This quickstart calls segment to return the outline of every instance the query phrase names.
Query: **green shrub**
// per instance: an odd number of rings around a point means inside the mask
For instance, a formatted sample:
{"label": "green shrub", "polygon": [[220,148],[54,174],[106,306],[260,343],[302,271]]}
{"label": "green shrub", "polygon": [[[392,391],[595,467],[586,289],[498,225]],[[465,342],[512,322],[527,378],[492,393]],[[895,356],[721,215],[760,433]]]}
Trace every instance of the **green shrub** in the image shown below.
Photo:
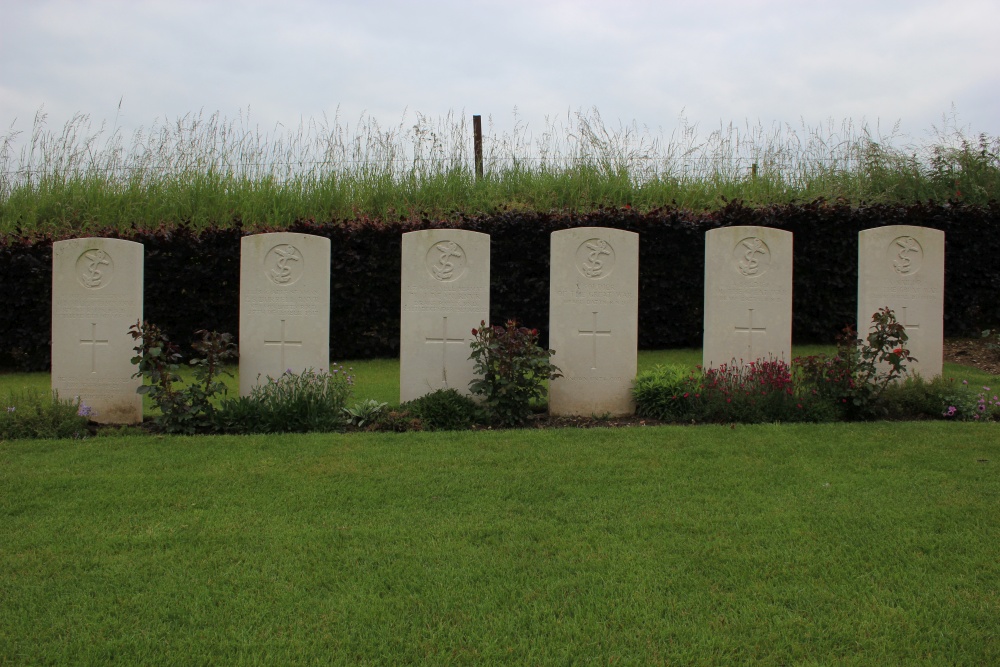
{"label": "green shrub", "polygon": [[157,326],[147,321],[130,326],[129,333],[137,343],[131,362],[139,368],[133,377],[142,377],[145,383],[136,390],[141,394],[148,394],[162,413],[154,418],[154,424],[163,432],[191,434],[211,430],[215,420],[215,408],[211,401],[217,396],[226,394],[227,387],[217,379],[222,374],[230,375],[222,367],[223,361],[236,355],[232,334],[200,330],[194,333],[202,338],[191,346],[198,355],[189,361],[194,370],[195,382],[181,387],[182,379],[177,373],[181,356],[180,351]]}
{"label": "green shrub", "polygon": [[906,362],[916,361],[905,346],[908,337],[902,324],[897,322],[893,311],[889,308],[883,308],[875,313],[866,340],[859,339],[852,327],[846,327],[837,339],[837,353],[831,357],[824,355],[795,359],[800,390],[833,401],[846,419],[868,419],[887,416],[887,408],[880,399],[884,392],[906,376]]}
{"label": "green shrub", "polygon": [[56,392],[23,391],[8,393],[0,404],[0,440],[31,438],[81,438],[87,435],[88,417],[97,415],[93,409],[82,403],[78,397],[71,399],[61,399]]}
{"label": "green shrub", "polygon": [[544,349],[537,344],[538,330],[517,326],[516,320],[508,320],[505,326],[481,324],[480,329],[473,329],[472,353],[470,358],[474,360],[474,372],[480,377],[469,384],[472,393],[482,397],[492,421],[502,426],[511,426],[523,424],[531,413],[531,401],[542,397],[545,390],[544,381],[561,377],[559,369],[549,362],[554,350]]}
{"label": "green shrub", "polygon": [[956,420],[971,420],[977,413],[977,395],[975,389],[966,382],[959,382],[953,378],[937,377],[927,380],[920,376],[912,376],[884,390],[880,401],[887,417],[891,419],[907,420],[918,419],[937,419],[948,418]]}
{"label": "green shrub", "polygon": [[288,371],[275,379],[268,376],[265,382],[252,388],[250,395],[224,401],[220,407],[215,419],[217,429],[227,433],[250,433],[327,432],[343,428],[349,420],[344,411],[346,403],[351,395],[354,378],[338,365],[334,363],[332,372],[307,370],[299,374]]}
{"label": "green shrub", "polygon": [[696,377],[681,365],[659,365],[638,375],[634,384],[633,393],[636,403],[636,412],[638,416],[675,422],[688,420],[692,412],[692,400],[698,384]]}
{"label": "green shrub", "polygon": [[400,407],[419,419],[426,430],[465,430],[487,419],[486,411],[475,401],[453,389],[440,389],[403,404]]}

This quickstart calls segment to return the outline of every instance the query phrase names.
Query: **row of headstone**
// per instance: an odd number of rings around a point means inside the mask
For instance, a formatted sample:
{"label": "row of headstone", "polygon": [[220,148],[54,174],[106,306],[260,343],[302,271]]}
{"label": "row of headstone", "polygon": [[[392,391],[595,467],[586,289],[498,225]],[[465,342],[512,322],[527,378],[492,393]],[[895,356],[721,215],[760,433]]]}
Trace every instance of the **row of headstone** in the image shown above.
{"label": "row of headstone", "polygon": [[[579,228],[553,232],[550,253],[550,346],[563,376],[550,382],[549,410],[556,415],[619,415],[633,412],[631,385],[636,373],[638,317],[638,234],[607,228]],[[53,250],[52,345],[52,388],[64,396],[79,396],[103,423],[135,423],[142,420],[142,406],[131,360],[135,344],[127,329],[143,317],[143,249],[141,244],[117,239],[86,238],[55,242]],[[461,230],[426,230],[402,235],[400,397],[403,402],[444,387],[466,392],[474,372],[469,357],[473,329],[489,319],[490,252],[489,235]],[[329,367],[330,239],[288,232],[244,236],[241,247],[240,343],[240,393],[244,395],[266,377]],[[728,227],[706,233],[704,367],[772,357],[788,361],[791,353],[792,234],[765,227]],[[928,228],[897,226],[866,230],[859,235],[858,324],[862,338],[877,308],[891,307],[909,335],[908,348],[918,361],[909,367],[927,378],[940,374],[942,368],[944,233]]]}
{"label": "row of headstone", "polygon": [[[729,227],[712,230],[706,233],[703,362],[705,368],[769,358],[791,361],[792,295],[792,233],[765,227]],[[929,228],[909,226],[887,226],[863,231],[859,234],[857,331],[860,338],[866,339],[874,314],[881,308],[890,307],[908,335],[907,347],[916,361],[909,364],[906,370],[930,378],[941,374],[943,365],[944,232]]]}
{"label": "row of headstone", "polygon": [[[579,228],[552,233],[551,247],[549,344],[556,352],[551,361],[561,369],[562,376],[550,382],[549,408],[552,415],[632,413],[631,385],[636,373],[638,264],[638,234],[606,228]],[[402,251],[400,367],[400,401],[405,402],[439,389],[452,388],[467,394],[475,372],[469,352],[474,330],[489,320],[490,236],[472,231],[448,229],[411,232],[403,235]]]}
{"label": "row of headstone", "polygon": [[[575,228],[551,234],[549,342],[563,377],[550,381],[549,412],[555,415],[619,415],[633,412],[631,388],[637,365],[638,275],[638,234],[607,228]],[[489,316],[489,236],[460,230],[430,230],[403,235],[401,339],[401,402],[449,386],[465,393],[474,372],[468,354],[473,329]],[[793,236],[790,232],[766,227],[726,227],[706,233],[704,311],[703,368],[742,364],[761,359],[791,361]],[[917,359],[907,369],[930,378],[942,371],[944,251],[944,232],[904,225],[866,230],[859,235],[858,333],[865,339],[873,315],[880,307],[890,307],[907,332],[909,353]]]}
{"label": "row of headstone", "polygon": [[[94,421],[106,423],[137,423],[142,421],[142,400],[136,390],[141,383],[131,362],[137,343],[127,331],[143,317],[143,245],[134,242],[107,238],[81,238],[53,243],[52,349],[52,388],[63,397],[78,397],[92,410]],[[307,234],[273,233],[243,237],[241,249],[239,392],[244,396],[268,376],[276,378],[288,370],[329,369],[330,240]]]}

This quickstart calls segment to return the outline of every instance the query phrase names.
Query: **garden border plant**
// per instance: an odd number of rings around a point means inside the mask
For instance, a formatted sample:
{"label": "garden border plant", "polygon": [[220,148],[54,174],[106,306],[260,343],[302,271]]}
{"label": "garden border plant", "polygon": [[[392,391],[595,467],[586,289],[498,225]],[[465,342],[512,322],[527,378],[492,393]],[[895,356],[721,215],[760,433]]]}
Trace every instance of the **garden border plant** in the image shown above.
{"label": "garden border plant", "polygon": [[217,397],[227,393],[227,386],[218,380],[220,375],[233,376],[221,365],[224,361],[234,357],[237,353],[232,334],[200,330],[194,333],[201,338],[191,346],[198,355],[188,361],[194,371],[195,381],[178,388],[183,381],[178,372],[183,357],[179,349],[157,325],[143,321],[130,326],[129,333],[138,344],[133,349],[137,354],[130,361],[139,368],[132,377],[141,377],[145,381],[137,390],[138,394],[149,395],[161,413],[153,419],[157,427],[167,433],[192,434],[211,430],[215,422],[216,409],[212,401]]}
{"label": "garden border plant", "polygon": [[[676,368],[657,368],[638,375],[633,392],[638,415],[673,421],[740,422],[859,420],[886,417],[894,410],[898,416],[901,405],[889,406],[884,399],[889,388],[895,401],[904,401],[907,386],[916,392],[919,383],[912,382],[900,389],[900,382],[906,375],[906,363],[916,361],[905,346],[908,336],[890,308],[882,308],[873,315],[866,339],[859,339],[851,326],[838,337],[837,354],[796,357],[790,365],[780,359],[761,359],[742,364],[726,364],[685,376]],[[938,385],[932,385],[933,391],[939,391]]]}
{"label": "garden border plant", "polygon": [[531,413],[531,402],[545,396],[545,381],[562,377],[561,371],[549,361],[555,351],[538,346],[538,330],[519,326],[515,319],[509,319],[505,325],[488,325],[482,320],[479,329],[473,329],[472,353],[469,358],[474,361],[474,371],[479,377],[470,383],[470,389],[473,394],[481,397],[493,422],[501,426],[513,426],[523,424]]}

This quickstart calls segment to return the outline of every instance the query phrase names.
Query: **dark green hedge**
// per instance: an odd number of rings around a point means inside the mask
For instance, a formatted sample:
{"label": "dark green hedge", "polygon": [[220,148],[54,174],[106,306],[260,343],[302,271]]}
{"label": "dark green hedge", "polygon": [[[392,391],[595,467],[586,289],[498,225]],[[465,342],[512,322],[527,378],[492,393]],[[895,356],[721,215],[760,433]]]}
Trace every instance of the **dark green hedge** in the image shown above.
{"label": "dark green hedge", "polygon": [[[605,226],[629,230],[640,234],[639,346],[644,349],[699,346],[701,341],[705,231],[716,227],[738,225],[770,226],[794,232],[794,338],[796,342],[830,342],[841,328],[855,319],[858,231],[876,226],[904,224],[937,228],[946,232],[946,282],[945,331],[948,336],[971,335],[1000,323],[1000,274],[993,262],[1000,254],[1000,203],[985,207],[945,204],[850,206],[819,201],[807,204],[751,208],[734,203],[719,211],[698,213],[669,207],[642,214],[628,208],[603,210],[580,215],[515,211],[487,217],[458,217],[447,222],[428,220],[387,223],[373,220],[296,223],[286,230],[331,238],[331,359],[395,356],[398,352],[401,233],[433,227],[457,227],[491,234],[491,318],[495,322],[514,317],[544,332],[548,321],[549,235],[556,230],[582,226]],[[240,239],[244,234],[275,230],[263,228],[246,229],[238,224],[196,232],[184,225],[103,234],[145,244],[145,317],[163,327],[177,341],[186,343],[197,328],[237,332]],[[48,367],[51,287],[51,236],[15,237],[0,238],[0,309],[0,367],[43,369]]]}

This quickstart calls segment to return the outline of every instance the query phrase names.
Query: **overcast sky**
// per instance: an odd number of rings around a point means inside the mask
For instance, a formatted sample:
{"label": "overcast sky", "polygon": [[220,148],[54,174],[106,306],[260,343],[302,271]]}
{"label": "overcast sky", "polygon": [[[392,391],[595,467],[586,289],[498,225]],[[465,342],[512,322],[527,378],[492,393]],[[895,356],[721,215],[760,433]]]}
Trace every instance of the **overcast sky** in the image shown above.
{"label": "overcast sky", "polygon": [[233,118],[249,109],[251,119],[265,129],[336,113],[351,122],[365,112],[383,124],[398,125],[406,112],[440,117],[449,112],[493,116],[497,129],[508,129],[515,108],[528,127],[542,129],[544,118],[595,106],[607,123],[635,123],[670,133],[682,115],[706,132],[730,122],[811,124],[849,119],[892,127],[898,120],[905,134],[920,139],[955,109],[961,127],[1000,136],[1000,3],[995,0],[878,0],[825,2],[812,0],[553,1],[549,0],[461,1],[198,1],[0,0],[0,136],[13,128],[28,132],[36,112],[44,106],[50,126],[59,127],[76,112],[130,130],[202,110]]}

